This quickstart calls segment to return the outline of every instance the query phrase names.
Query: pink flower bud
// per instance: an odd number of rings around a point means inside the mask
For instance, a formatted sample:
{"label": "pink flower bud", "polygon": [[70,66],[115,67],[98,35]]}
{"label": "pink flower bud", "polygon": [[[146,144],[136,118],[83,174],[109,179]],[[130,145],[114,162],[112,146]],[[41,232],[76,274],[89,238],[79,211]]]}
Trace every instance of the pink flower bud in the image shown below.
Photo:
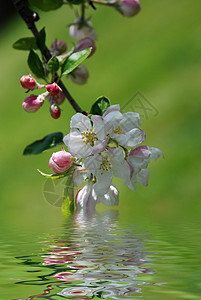
{"label": "pink flower bud", "polygon": [[35,79],[29,74],[27,75],[23,75],[20,79],[21,86],[26,89],[32,90],[33,89],[37,87],[37,85]]}
{"label": "pink flower bud", "polygon": [[50,52],[52,55],[53,56],[61,55],[63,53],[67,50],[67,46],[66,43],[60,40],[55,40],[51,45]]}
{"label": "pink flower bud", "polygon": [[117,0],[117,2],[115,4],[116,9],[123,15],[126,17],[131,17],[137,14],[140,10],[140,4],[139,0]]}
{"label": "pink flower bud", "polygon": [[50,168],[53,172],[58,174],[63,173],[68,170],[72,166],[74,159],[74,158],[70,153],[65,151],[66,150],[62,150],[52,154],[51,159],[50,157],[49,164]]}
{"label": "pink flower bud", "polygon": [[63,92],[59,92],[59,94],[55,96],[50,95],[49,93],[48,98],[48,99],[50,103],[57,103],[55,104],[60,105],[64,102],[65,98],[65,94]]}
{"label": "pink flower bud", "polygon": [[55,105],[57,104],[52,104],[50,107],[50,113],[52,117],[52,118],[57,119],[60,117],[61,111],[59,107],[60,106]]}
{"label": "pink flower bud", "polygon": [[50,84],[46,85],[46,88],[49,93],[53,96],[55,96],[59,94],[60,91],[61,93],[61,88],[55,83]]}
{"label": "pink flower bud", "polygon": [[74,52],[77,52],[91,47],[92,48],[91,51],[90,56],[89,54],[88,58],[95,52],[96,48],[94,41],[90,38],[88,37],[86,37],[82,39],[77,42],[74,49]]}
{"label": "pink flower bud", "polygon": [[60,93],[54,97],[55,102],[57,105],[61,105],[64,101],[65,99],[65,94],[61,91],[62,92],[58,92]]}
{"label": "pink flower bud", "polygon": [[69,74],[68,75],[73,82],[78,84],[81,85],[86,83],[89,76],[89,74],[87,68],[83,65],[79,64],[81,65],[77,65],[79,66],[77,67]]}
{"label": "pink flower bud", "polygon": [[44,101],[44,97],[42,95],[36,96],[37,95],[32,95],[28,97],[23,101],[22,105],[25,111],[32,113],[37,111],[42,105]]}

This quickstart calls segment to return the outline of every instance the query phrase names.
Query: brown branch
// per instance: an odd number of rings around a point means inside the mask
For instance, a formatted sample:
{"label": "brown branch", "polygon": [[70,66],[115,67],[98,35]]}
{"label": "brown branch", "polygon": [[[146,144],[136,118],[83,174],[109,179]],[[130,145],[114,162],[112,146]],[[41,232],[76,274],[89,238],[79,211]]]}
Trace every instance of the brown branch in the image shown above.
{"label": "brown branch", "polygon": [[[21,17],[25,22],[27,26],[31,31],[37,41],[38,34],[38,31],[35,25],[35,22],[39,20],[39,17],[37,13],[32,11],[28,6],[27,0],[12,0],[13,3],[17,11]],[[76,112],[78,112],[82,113],[86,115],[87,113],[80,108],[80,107],[74,99],[66,88],[61,79],[58,83],[69,102]],[[46,63],[51,57],[51,55],[49,49],[45,46],[44,52],[42,53],[46,59]],[[57,78],[57,73],[56,76]]]}

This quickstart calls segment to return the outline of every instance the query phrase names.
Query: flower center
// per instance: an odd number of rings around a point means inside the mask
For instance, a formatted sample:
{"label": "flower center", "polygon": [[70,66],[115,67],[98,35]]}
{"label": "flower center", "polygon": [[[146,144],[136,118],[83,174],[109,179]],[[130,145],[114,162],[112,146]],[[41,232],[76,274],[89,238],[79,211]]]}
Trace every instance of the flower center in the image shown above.
{"label": "flower center", "polygon": [[[99,170],[104,171],[110,172],[111,168],[111,164],[109,160],[109,158],[105,157],[104,158],[101,164],[100,165]],[[104,172],[101,172],[101,176],[103,173]]]}
{"label": "flower center", "polygon": [[121,131],[120,126],[120,125],[115,129],[114,130],[113,129],[114,133],[121,134],[125,134],[125,132]]}
{"label": "flower center", "polygon": [[89,145],[93,147],[94,146],[94,142],[98,140],[98,137],[97,139],[95,132],[94,134],[93,129],[90,129],[90,131],[87,127],[87,131],[83,132],[82,135],[83,143],[86,144],[91,144]]}

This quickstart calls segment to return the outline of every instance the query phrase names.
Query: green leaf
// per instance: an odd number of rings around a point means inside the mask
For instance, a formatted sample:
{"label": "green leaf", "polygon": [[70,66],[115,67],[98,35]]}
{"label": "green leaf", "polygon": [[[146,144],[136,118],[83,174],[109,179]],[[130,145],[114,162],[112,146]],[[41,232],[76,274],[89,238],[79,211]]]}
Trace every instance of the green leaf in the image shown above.
{"label": "green leaf", "polygon": [[62,178],[67,176],[72,175],[73,171],[67,173],[57,174],[52,173],[54,174],[48,174],[44,173],[38,169],[36,170],[43,176],[47,178],[56,179]]}
{"label": "green leaf", "polygon": [[45,47],[46,36],[45,27],[43,27],[40,31],[37,38],[37,43],[38,47],[41,51],[43,54]]}
{"label": "green leaf", "polygon": [[31,70],[37,77],[42,78],[44,79],[45,77],[45,71],[41,60],[37,53],[33,50],[31,48],[28,58],[28,64]]}
{"label": "green leaf", "polygon": [[41,10],[46,11],[55,10],[62,6],[63,4],[63,0],[29,0],[30,4],[34,5],[36,7]]}
{"label": "green leaf", "polygon": [[88,57],[90,53],[92,48],[87,48],[89,49],[85,49],[78,52],[74,53],[68,57],[67,58],[62,65],[61,72],[61,76],[64,75],[65,75],[71,72],[80,64]]}
{"label": "green leaf", "polygon": [[38,154],[48,149],[55,147],[55,146],[60,144],[63,143],[63,133],[61,132],[57,132],[50,134],[41,139],[34,142],[26,147],[23,153],[23,155],[27,155]]}
{"label": "green leaf", "polygon": [[18,40],[13,44],[13,48],[19,50],[27,50],[36,49],[38,48],[36,42],[35,38],[31,37],[25,37],[27,38],[22,38]]}
{"label": "green leaf", "polygon": [[111,104],[110,105],[110,100],[106,97],[105,96],[101,96],[101,98],[100,96],[92,106],[90,112],[90,114],[100,115],[102,116],[106,110]]}
{"label": "green leaf", "polygon": [[59,66],[59,61],[56,56],[54,56],[48,61],[47,65],[47,69],[51,72],[52,72],[52,73],[57,71],[58,70],[60,65]]}

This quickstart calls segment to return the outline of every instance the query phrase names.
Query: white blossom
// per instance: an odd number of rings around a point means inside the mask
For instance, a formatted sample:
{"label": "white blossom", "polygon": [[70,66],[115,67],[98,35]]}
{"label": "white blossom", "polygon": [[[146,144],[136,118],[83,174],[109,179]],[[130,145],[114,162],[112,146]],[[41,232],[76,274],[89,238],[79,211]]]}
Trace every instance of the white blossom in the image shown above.
{"label": "white blossom", "polygon": [[[72,118],[70,122],[71,129],[69,134],[64,137],[63,141],[68,147],[68,151],[74,156],[78,158],[84,158],[92,154],[100,153],[106,148],[108,141],[104,124],[102,117],[97,115],[93,115],[90,120],[88,117],[80,113],[76,113]],[[92,126],[93,123],[93,128]]]}

